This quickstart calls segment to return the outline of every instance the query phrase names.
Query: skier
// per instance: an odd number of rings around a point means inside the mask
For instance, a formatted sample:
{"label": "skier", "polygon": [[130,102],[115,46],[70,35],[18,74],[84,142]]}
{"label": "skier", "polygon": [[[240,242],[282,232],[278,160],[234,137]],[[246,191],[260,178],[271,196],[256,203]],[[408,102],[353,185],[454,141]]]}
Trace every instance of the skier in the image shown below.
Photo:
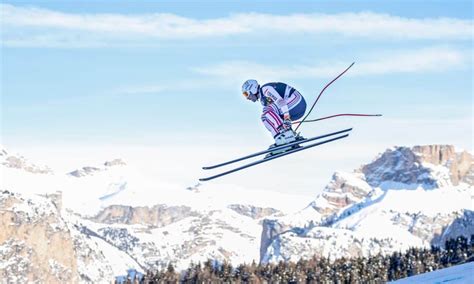
{"label": "skier", "polygon": [[[257,81],[253,79],[248,79],[242,86],[242,92],[245,97],[253,102],[259,100],[263,106],[263,112],[261,118],[264,125],[271,133],[274,138],[275,142],[270,148],[286,144],[302,138],[295,133],[291,126],[292,121],[302,118],[306,110],[306,102],[302,95],[294,88],[284,83],[278,82],[272,82],[260,86]],[[278,151],[270,153],[275,154],[285,151],[289,149],[285,149]]]}
{"label": "skier", "polygon": [[[208,181],[264,163],[289,155],[341,139],[348,137],[352,128],[349,128],[334,132],[308,138],[304,138],[296,134],[291,127],[292,121],[300,119],[304,116],[306,108],[306,102],[299,92],[287,84],[278,82],[274,83],[270,83],[260,86],[256,80],[246,80],[242,86],[242,92],[245,97],[253,102],[260,100],[263,106],[262,122],[275,138],[275,144],[271,145],[268,150],[261,151],[221,163],[209,166],[202,167],[203,170],[210,170],[243,161],[252,158],[266,154],[265,158],[256,160],[223,172],[210,176],[198,179],[201,181]],[[307,122],[312,122],[339,116],[382,116],[379,114],[339,114],[321,118],[309,120],[305,120],[314,107],[325,90],[329,86],[351,68],[355,64],[353,63],[325,86],[320,93],[311,107],[309,112],[300,123]]]}

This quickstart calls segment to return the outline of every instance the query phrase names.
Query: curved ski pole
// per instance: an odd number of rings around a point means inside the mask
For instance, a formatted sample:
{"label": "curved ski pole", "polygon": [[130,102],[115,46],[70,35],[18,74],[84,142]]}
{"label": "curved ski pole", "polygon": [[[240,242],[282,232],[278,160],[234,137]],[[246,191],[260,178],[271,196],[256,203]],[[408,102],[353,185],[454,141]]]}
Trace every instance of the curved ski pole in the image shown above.
{"label": "curved ski pole", "polygon": [[313,104],[308,113],[304,117],[301,122],[296,128],[295,131],[299,130],[298,129],[306,119],[311,113],[315,106],[326,89],[334,82],[338,79],[350,69],[355,63],[354,61],[349,67],[348,67],[341,73],[326,85],[322,90]]}
{"label": "curved ski pole", "polygon": [[352,130],[352,128],[348,128],[343,130],[323,135],[293,142],[285,144],[281,146],[276,147],[266,150],[258,152],[239,158],[233,160],[218,164],[215,165],[202,167],[202,169],[207,170],[208,170],[220,167],[234,163],[254,157],[268,153],[274,151],[286,148],[290,146],[298,145],[304,143],[310,142],[311,141],[320,139],[339,134],[347,132]]}
{"label": "curved ski pole", "polygon": [[350,134],[346,134],[344,135],[338,136],[333,138],[312,144],[298,148],[279,154],[247,164],[228,171],[212,176],[204,178],[199,179],[199,181],[207,181],[233,173],[241,170],[247,168],[275,159],[294,153],[307,149],[327,143],[340,139],[347,137]]}

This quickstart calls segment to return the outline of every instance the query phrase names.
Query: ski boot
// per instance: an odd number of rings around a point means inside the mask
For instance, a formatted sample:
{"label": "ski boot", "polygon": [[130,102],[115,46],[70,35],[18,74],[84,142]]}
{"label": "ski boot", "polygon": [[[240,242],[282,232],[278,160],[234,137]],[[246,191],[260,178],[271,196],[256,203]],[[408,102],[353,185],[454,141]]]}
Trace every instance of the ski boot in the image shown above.
{"label": "ski boot", "polygon": [[[292,129],[288,129],[283,131],[276,136],[275,137],[275,143],[271,145],[270,144],[269,150],[276,147],[285,145],[286,144],[299,140],[305,139],[298,134],[296,134]],[[285,152],[289,150],[294,149],[300,147],[299,145],[291,145],[293,146],[284,147],[280,149],[278,149],[267,154],[265,157],[266,158]]]}

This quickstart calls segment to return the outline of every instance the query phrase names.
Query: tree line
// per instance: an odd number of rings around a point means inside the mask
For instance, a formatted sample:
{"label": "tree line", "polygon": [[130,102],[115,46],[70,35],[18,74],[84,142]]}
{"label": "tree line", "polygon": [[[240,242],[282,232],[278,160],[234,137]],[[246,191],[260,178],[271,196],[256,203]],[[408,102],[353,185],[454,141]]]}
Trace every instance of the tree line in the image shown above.
{"label": "tree line", "polygon": [[202,263],[193,263],[184,271],[177,271],[171,263],[164,269],[153,271],[148,271],[143,275],[128,277],[122,281],[116,281],[116,283],[143,283],[147,284],[156,283],[383,283],[467,262],[474,261],[474,234],[469,239],[462,236],[446,241],[444,248],[435,247],[427,248],[411,248],[404,252],[395,252],[390,255],[378,254],[370,257],[342,258],[333,261],[324,257],[314,257],[310,259],[301,259],[296,262],[285,262],[258,264],[254,262],[247,264],[241,264],[234,267],[226,261],[222,262],[210,259]]}

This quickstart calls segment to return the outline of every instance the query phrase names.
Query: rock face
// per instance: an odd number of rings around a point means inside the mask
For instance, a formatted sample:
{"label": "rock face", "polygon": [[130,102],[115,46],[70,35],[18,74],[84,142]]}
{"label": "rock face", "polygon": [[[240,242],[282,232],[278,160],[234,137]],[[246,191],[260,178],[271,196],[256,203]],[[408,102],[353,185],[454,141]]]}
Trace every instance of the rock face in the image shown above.
{"label": "rock face", "polygon": [[126,253],[143,266],[151,268],[165,268],[170,262],[179,268],[186,268],[190,261],[204,261],[208,258],[237,263],[250,262],[258,259],[259,251],[261,223],[265,217],[282,215],[280,211],[269,207],[261,207],[243,204],[232,204],[220,210],[198,211],[186,206],[169,206],[161,204],[150,207],[136,207],[117,205],[109,206],[88,220],[95,222],[84,225],[90,235],[95,234],[116,248]]}
{"label": "rock face", "polygon": [[[368,183],[372,186],[380,186],[382,182],[387,181],[397,182],[405,184],[419,184],[427,188],[433,188],[443,185],[443,180],[438,179],[431,174],[432,170],[432,166],[440,166],[445,168],[449,172],[449,177],[448,181],[455,186],[462,182],[472,182],[472,175],[474,171],[473,159],[472,155],[465,151],[458,153],[455,152],[454,146],[446,145],[430,145],[426,146],[416,146],[412,148],[404,147],[397,147],[388,150],[373,162],[359,169],[365,176]],[[426,167],[427,163],[431,167]]]}
{"label": "rock face", "polygon": [[232,204],[228,206],[228,208],[233,210],[238,213],[242,215],[250,217],[253,219],[260,219],[273,215],[280,215],[282,214],[279,210],[272,208],[267,207],[267,208],[258,207],[249,205],[237,204]]}
{"label": "rock face", "polygon": [[97,172],[101,171],[101,169],[100,168],[92,167],[84,167],[81,169],[75,170],[69,173],[69,175],[76,177],[81,177],[85,176],[92,175]]}
{"label": "rock face", "polygon": [[[430,145],[428,146],[415,146],[412,151],[419,155],[422,162],[433,164],[433,165],[446,167],[449,171],[450,178],[453,185],[459,185],[460,182],[464,182],[472,185],[472,176],[474,172],[474,163],[473,156],[466,151],[464,151],[456,154],[454,146],[448,145]],[[471,181],[469,181],[470,177]]]}
{"label": "rock face", "polygon": [[[191,261],[195,262],[204,261],[209,258],[224,261],[224,260],[237,263],[249,262],[253,259],[258,260],[259,233],[260,227],[258,221],[238,214],[229,209],[195,213],[191,213],[181,219],[166,225],[162,222],[158,223],[159,227],[150,224],[130,225],[95,223],[83,223],[91,235],[96,235],[117,249],[125,253],[138,262],[142,267],[162,269],[172,262],[178,269],[185,269]],[[122,217],[121,220],[127,219]]]}
{"label": "rock face", "polygon": [[376,253],[386,253],[406,249],[410,246],[428,246],[432,244],[442,245],[444,240],[461,234],[470,235],[474,229],[472,221],[473,176],[474,172],[472,153],[464,152],[457,153],[452,145],[429,145],[428,146],[400,147],[389,149],[374,160],[351,173],[335,173],[331,181],[317,198],[305,208],[296,214],[264,220],[261,242],[260,254],[262,262],[285,260],[297,260],[299,256],[308,257],[315,255],[322,255],[332,258],[358,256],[365,256]]}
{"label": "rock face", "polygon": [[14,169],[18,169],[23,170],[30,173],[41,174],[49,174],[53,173],[49,167],[45,166],[39,166],[31,163],[22,156],[18,155],[13,155],[9,154],[6,150],[0,147],[0,164],[6,167]]}
{"label": "rock face", "polygon": [[135,207],[119,205],[115,205],[109,206],[101,211],[94,217],[90,219],[95,222],[109,224],[126,224],[130,225],[135,224],[141,224],[153,227],[162,227],[179,221],[188,217],[200,215],[196,212],[193,212],[191,208],[186,206],[169,206],[161,204],[162,205],[156,205],[152,207]]}
{"label": "rock face", "polygon": [[457,213],[454,220],[447,226],[445,226],[441,232],[438,232],[437,236],[432,240],[432,244],[438,246],[443,246],[447,240],[455,238],[461,235],[470,236],[474,235],[474,211],[470,210],[466,210],[461,213]]}
{"label": "rock face", "polygon": [[[104,248],[104,242],[99,236],[87,234],[80,225],[80,221],[73,215],[61,210],[56,204],[60,204],[61,194],[56,194],[44,196],[32,195],[28,197],[7,191],[1,191],[0,197],[0,278],[6,283],[91,283],[99,283],[108,282],[116,273],[112,264],[116,259],[107,259],[115,257],[131,266],[134,265],[134,261],[125,255],[119,253],[112,256]],[[108,258],[103,254],[107,252]]]}
{"label": "rock face", "polygon": [[127,164],[121,159],[113,159],[115,160],[108,161],[104,163],[104,166],[108,167],[119,166],[124,166]]}
{"label": "rock face", "polygon": [[18,282],[31,282],[36,281],[47,283],[77,282],[80,278],[77,265],[74,242],[63,219],[59,215],[58,208],[46,199],[39,198],[38,200],[26,199],[14,194],[5,191],[0,194],[0,264],[0,272],[1,278],[9,283]]}
{"label": "rock face", "polygon": [[106,171],[112,167],[117,167],[124,166],[128,165],[121,159],[113,159],[115,160],[107,161],[101,166],[93,167],[95,166],[89,166],[83,167],[80,169],[75,170],[69,173],[68,174],[68,175],[80,178],[81,177],[90,176],[98,173],[104,171]]}
{"label": "rock face", "polygon": [[340,209],[352,204],[359,202],[369,194],[372,189],[360,176],[348,175],[337,171],[332,177],[330,182],[325,188],[319,197],[309,205],[315,210],[320,213],[323,217],[327,217],[339,211]]}

